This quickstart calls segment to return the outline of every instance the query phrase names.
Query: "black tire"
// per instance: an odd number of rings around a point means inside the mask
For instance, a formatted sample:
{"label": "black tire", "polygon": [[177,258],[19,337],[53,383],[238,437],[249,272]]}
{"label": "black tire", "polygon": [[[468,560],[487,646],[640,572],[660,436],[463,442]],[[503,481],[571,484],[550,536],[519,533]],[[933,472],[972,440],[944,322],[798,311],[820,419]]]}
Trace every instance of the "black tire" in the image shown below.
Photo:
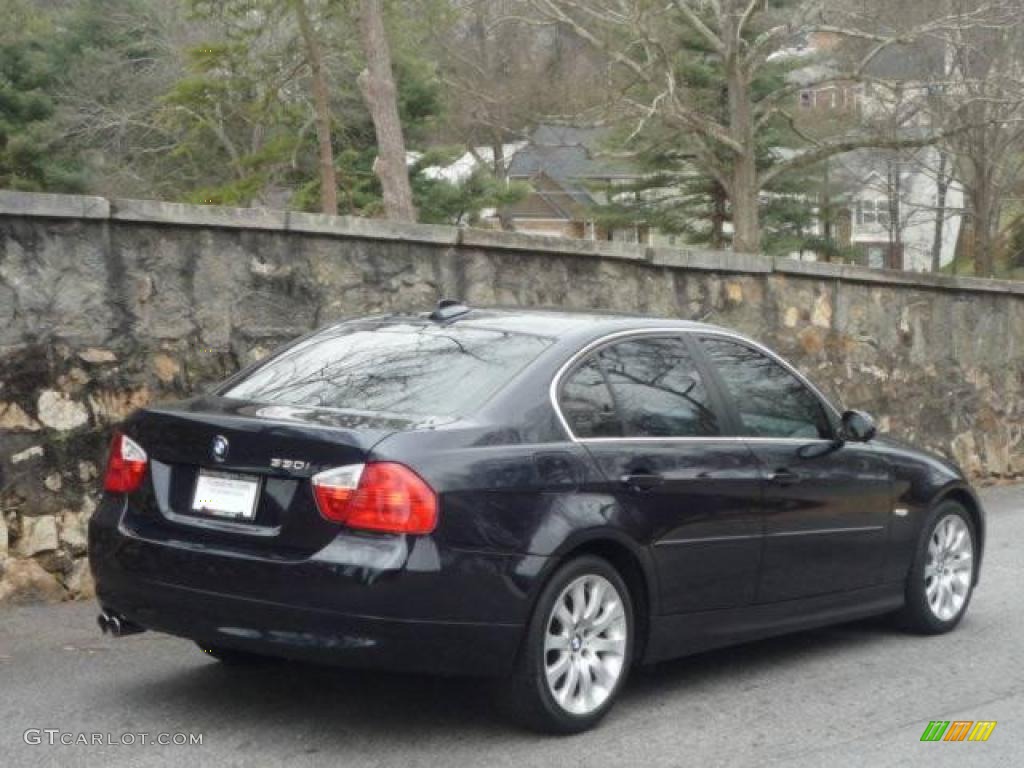
{"label": "black tire", "polygon": [[270,665],[282,662],[279,658],[216,645],[212,645],[196,641],[196,645],[204,652],[226,666],[233,667],[245,667]]}
{"label": "black tire", "polygon": [[[501,682],[500,700],[508,714],[525,727],[542,733],[563,734],[578,733],[592,728],[608,713],[625,683],[632,663],[635,633],[634,607],[628,587],[616,569],[604,559],[586,554],[565,563],[552,576],[538,598],[519,653],[516,670],[511,678]],[[625,649],[618,677],[603,703],[593,711],[583,714],[570,713],[558,703],[548,686],[545,671],[544,637],[556,602],[564,590],[576,580],[589,575],[599,576],[610,582],[620,597],[626,625]]]}
{"label": "black tire", "polygon": [[[904,608],[897,614],[898,621],[905,629],[919,634],[934,635],[949,632],[959,624],[967,610],[973,593],[977,572],[978,555],[977,532],[971,515],[959,502],[947,500],[938,504],[928,515],[923,525],[906,585],[905,602]],[[954,616],[945,620],[937,615],[929,605],[925,570],[929,556],[929,543],[940,524],[945,522],[951,515],[962,520],[970,537],[971,549],[970,578],[964,602]]]}

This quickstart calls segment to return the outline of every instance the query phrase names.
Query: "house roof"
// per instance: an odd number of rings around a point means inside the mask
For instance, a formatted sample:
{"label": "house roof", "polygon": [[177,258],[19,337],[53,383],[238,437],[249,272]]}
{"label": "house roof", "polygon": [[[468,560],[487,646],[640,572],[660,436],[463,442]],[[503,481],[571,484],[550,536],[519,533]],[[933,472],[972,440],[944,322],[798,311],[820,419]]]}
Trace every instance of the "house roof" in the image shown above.
{"label": "house roof", "polygon": [[942,75],[945,63],[945,43],[939,39],[926,37],[906,44],[894,44],[886,47],[875,56],[866,69],[866,74],[871,77],[885,80],[904,81],[920,81],[929,80]]}
{"label": "house roof", "polygon": [[937,166],[936,151],[933,147],[924,147],[913,150],[862,149],[843,154],[833,160],[833,180],[837,187],[846,189],[847,194],[854,196],[864,189],[876,188],[885,183],[893,163],[897,162],[903,173],[929,172]]}
{"label": "house roof", "polygon": [[535,194],[544,200],[544,207],[554,208],[566,214],[566,218],[596,203],[587,183],[603,180],[634,179],[641,174],[624,161],[599,156],[600,144],[608,134],[608,130],[604,128],[543,124],[535,129],[530,141],[516,153],[510,164],[508,173],[510,178],[534,180]]}
{"label": "house roof", "polygon": [[529,143],[517,152],[509,167],[509,176],[527,179],[541,172],[559,181],[598,179],[635,178],[640,174],[625,162],[599,156],[600,144],[608,134],[607,129],[599,128],[552,125],[540,125],[534,132]]}
{"label": "house roof", "polygon": [[531,194],[524,199],[509,206],[510,213],[514,216],[524,218],[552,218],[570,220],[583,218],[588,206],[593,203],[592,198],[581,199],[583,193],[569,184],[554,179],[542,171],[531,177]]}
{"label": "house roof", "polygon": [[[871,60],[865,69],[865,74],[869,77],[881,80],[908,82],[931,80],[943,74],[945,67],[946,44],[941,38],[925,36],[906,43],[896,43],[883,47]],[[811,41],[806,47],[796,47],[777,52],[770,59],[806,59],[807,63],[794,69],[787,74],[787,81],[800,85],[821,81],[826,78],[841,75],[844,68],[840,66],[836,57],[834,40],[827,40],[823,43]]]}

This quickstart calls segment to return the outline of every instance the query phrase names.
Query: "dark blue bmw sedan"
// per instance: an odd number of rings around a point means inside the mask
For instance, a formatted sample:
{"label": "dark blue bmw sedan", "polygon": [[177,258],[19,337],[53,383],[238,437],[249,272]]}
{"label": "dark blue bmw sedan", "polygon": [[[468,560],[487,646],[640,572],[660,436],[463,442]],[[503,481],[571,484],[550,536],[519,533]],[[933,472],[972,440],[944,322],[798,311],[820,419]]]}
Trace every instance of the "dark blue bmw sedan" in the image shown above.
{"label": "dark blue bmw sedan", "polygon": [[113,436],[102,503],[90,524],[90,557],[102,609],[100,626],[118,636],[148,629],[187,637],[225,663],[250,663],[273,657],[436,673],[497,676],[499,693],[511,712],[531,727],[558,732],[586,730],[608,712],[632,667],[736,642],[888,612],[916,633],[942,633],[958,625],[977,582],[985,531],[982,507],[959,470],[943,460],[878,435],[868,414],[839,411],[793,367],[751,340],[717,327],[675,320],[544,312],[482,310],[444,301],[431,314],[366,318],[341,322],[302,338],[200,397],[136,411]]}

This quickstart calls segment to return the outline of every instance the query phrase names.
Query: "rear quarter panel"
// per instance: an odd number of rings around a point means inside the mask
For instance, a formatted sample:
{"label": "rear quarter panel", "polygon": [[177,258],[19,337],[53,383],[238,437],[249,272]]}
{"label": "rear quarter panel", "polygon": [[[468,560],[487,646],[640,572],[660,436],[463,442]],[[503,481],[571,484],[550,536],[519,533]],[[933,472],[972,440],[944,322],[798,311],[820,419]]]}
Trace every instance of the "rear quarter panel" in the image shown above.
{"label": "rear quarter panel", "polygon": [[507,432],[502,435],[503,444],[490,444],[497,436],[486,428],[400,433],[376,445],[372,457],[406,463],[428,481],[440,496],[440,519],[434,538],[442,549],[522,556],[524,571],[523,588],[531,595],[538,590],[548,572],[569,552],[594,540],[614,542],[630,552],[642,568],[649,588],[655,588],[655,572],[647,545],[652,535],[650,521],[633,509],[620,504],[614,495],[586,490],[604,485],[604,478],[583,446],[571,442],[551,443],[516,442]]}

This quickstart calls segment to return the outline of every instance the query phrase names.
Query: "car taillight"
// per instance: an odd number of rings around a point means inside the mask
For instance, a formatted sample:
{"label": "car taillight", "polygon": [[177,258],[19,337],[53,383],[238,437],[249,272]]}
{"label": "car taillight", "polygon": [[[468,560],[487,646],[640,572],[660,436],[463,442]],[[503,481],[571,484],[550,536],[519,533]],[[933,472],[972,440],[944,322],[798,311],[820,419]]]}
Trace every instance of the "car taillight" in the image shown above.
{"label": "car taillight", "polygon": [[389,462],[372,462],[367,464],[350,465],[327,470],[311,478],[318,510],[325,519],[354,528],[395,533],[426,534],[434,530],[437,520],[437,498],[431,487],[413,471],[401,464]]}
{"label": "car taillight", "polygon": [[147,468],[148,457],[144,450],[135,442],[120,432],[115,432],[110,447],[108,460],[104,482],[104,490],[117,493],[129,493],[138,489],[142,482]]}

